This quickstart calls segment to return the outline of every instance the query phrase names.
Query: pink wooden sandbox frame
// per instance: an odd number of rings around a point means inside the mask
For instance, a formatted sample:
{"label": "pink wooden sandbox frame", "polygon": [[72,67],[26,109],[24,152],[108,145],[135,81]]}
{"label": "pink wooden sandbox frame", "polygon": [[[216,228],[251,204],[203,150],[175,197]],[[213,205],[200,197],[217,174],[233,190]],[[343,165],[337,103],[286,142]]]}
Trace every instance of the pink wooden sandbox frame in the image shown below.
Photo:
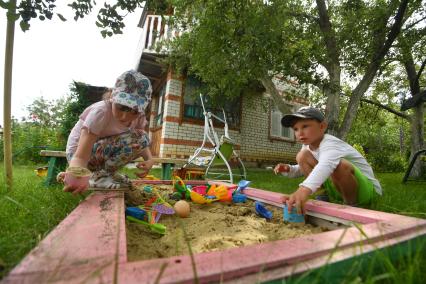
{"label": "pink wooden sandbox frame", "polygon": [[[3,279],[3,283],[154,283],[159,279],[159,283],[193,283],[194,275],[193,266],[189,255],[132,262],[127,261],[126,245],[124,193],[120,192],[95,192],[84,201],[67,217]],[[426,220],[318,201],[311,201],[306,204],[307,215],[347,224],[354,223],[358,225],[289,240],[282,240],[213,252],[194,254],[197,277],[200,283],[212,282],[251,283],[283,278],[295,274],[319,267],[327,263],[332,263],[421,236],[426,235]],[[244,192],[251,198],[280,206],[279,201],[281,194],[248,187]],[[170,184],[170,181],[143,181],[152,184]],[[201,181],[192,181],[187,184],[197,184]]]}

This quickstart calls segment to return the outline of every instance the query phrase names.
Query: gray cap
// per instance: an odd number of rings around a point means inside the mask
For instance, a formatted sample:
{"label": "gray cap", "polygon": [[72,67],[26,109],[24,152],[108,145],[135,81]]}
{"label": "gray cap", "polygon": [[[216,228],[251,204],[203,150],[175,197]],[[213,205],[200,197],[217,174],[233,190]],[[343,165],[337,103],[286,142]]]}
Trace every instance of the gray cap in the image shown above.
{"label": "gray cap", "polygon": [[294,113],[292,114],[285,114],[281,120],[281,124],[285,127],[292,127],[297,120],[300,119],[314,119],[319,121],[320,122],[324,121],[324,114],[319,110],[315,108],[308,106],[306,106],[301,108]]}

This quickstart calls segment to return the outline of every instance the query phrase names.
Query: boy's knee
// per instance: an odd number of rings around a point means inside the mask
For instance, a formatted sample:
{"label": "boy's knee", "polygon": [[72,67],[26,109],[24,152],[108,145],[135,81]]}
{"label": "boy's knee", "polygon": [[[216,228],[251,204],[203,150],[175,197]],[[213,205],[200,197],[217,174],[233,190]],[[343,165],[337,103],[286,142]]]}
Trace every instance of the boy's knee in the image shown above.
{"label": "boy's knee", "polygon": [[349,162],[345,160],[341,160],[339,164],[334,171],[331,176],[333,182],[338,182],[342,180],[346,180],[348,177],[353,176],[354,176],[354,169],[353,165]]}
{"label": "boy's knee", "polygon": [[298,152],[296,156],[296,160],[299,165],[303,163],[310,162],[314,159],[313,155],[312,154],[309,150],[305,149],[302,149],[302,150]]}

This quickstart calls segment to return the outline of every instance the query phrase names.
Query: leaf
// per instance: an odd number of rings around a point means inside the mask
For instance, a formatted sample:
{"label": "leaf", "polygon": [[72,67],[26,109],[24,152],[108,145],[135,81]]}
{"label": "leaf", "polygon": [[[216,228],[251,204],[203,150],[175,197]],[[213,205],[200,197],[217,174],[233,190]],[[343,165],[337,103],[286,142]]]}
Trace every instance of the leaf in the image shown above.
{"label": "leaf", "polygon": [[25,21],[21,21],[20,24],[21,30],[25,32],[25,31],[29,30],[30,26],[30,25],[29,23]]}
{"label": "leaf", "polygon": [[11,2],[5,2],[1,0],[0,1],[0,7],[4,9],[8,9],[7,10],[11,8]]}
{"label": "leaf", "polygon": [[60,20],[64,22],[68,20],[62,15],[58,13],[55,14],[60,18]]}

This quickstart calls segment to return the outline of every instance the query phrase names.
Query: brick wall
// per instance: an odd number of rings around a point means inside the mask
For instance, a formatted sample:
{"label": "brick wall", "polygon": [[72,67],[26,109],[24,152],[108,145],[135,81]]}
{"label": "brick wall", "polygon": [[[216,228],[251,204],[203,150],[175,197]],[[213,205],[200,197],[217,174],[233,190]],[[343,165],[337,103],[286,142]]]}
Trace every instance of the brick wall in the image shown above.
{"label": "brick wall", "polygon": [[274,164],[281,161],[294,162],[296,154],[299,150],[301,146],[293,141],[287,141],[273,140],[269,138],[270,116],[270,110],[268,100],[265,96],[259,96],[255,98],[244,99],[242,104],[241,135],[242,142],[241,145],[241,157],[246,161],[270,164]]}

